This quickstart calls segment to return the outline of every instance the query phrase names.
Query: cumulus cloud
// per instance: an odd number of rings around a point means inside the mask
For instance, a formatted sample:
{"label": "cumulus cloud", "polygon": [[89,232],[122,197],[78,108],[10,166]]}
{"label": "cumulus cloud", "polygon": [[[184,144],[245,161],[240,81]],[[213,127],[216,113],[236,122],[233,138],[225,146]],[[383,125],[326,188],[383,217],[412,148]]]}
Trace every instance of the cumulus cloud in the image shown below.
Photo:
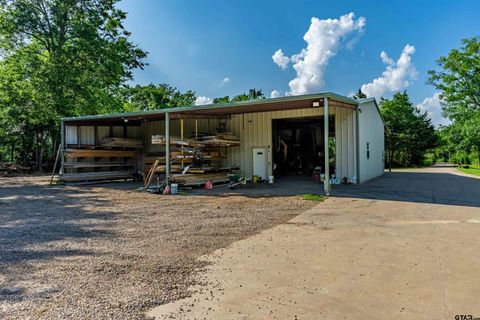
{"label": "cumulus cloud", "polygon": [[376,78],[372,82],[362,85],[361,90],[369,97],[374,97],[379,98],[384,94],[388,92],[394,92],[402,90],[409,86],[413,80],[415,80],[417,76],[417,71],[411,60],[411,55],[413,55],[415,51],[415,47],[411,45],[407,44],[403,49],[399,58],[396,62],[388,56],[386,52],[382,51],[380,55],[381,59],[386,66],[385,70],[380,77]]}
{"label": "cumulus cloud", "polygon": [[[296,73],[296,77],[289,82],[289,95],[297,95],[309,93],[316,91],[324,85],[324,73],[330,59],[337,54],[338,50],[343,46],[351,48],[358,38],[363,32],[367,20],[363,17],[356,19],[353,12],[340,17],[339,19],[327,19],[323,20],[313,17],[309,28],[303,38],[307,44],[299,53],[292,55],[290,59],[284,56],[282,50],[277,50],[272,58],[281,67],[288,64],[287,58],[291,62]],[[352,38],[352,34],[358,36]],[[283,63],[282,65],[277,62]]]}
{"label": "cumulus cloud", "polygon": [[420,103],[415,106],[422,112],[426,112],[432,121],[435,126],[444,125],[451,123],[451,121],[447,119],[442,116],[442,102],[440,97],[440,93],[437,92],[431,97],[426,98]]}
{"label": "cumulus cloud", "polygon": [[282,49],[278,49],[274,54],[272,57],[273,60],[275,64],[277,64],[281,69],[285,70],[287,67],[290,61],[290,58],[284,55]]}
{"label": "cumulus cloud", "polygon": [[273,98],[277,98],[281,96],[280,92],[277,90],[273,90],[271,93],[270,97]]}
{"label": "cumulus cloud", "polygon": [[211,104],[213,103],[213,99],[209,97],[204,96],[201,96],[197,97],[194,103],[196,105],[202,105]]}
{"label": "cumulus cloud", "polygon": [[220,86],[221,87],[230,82],[230,78],[226,77],[221,81]]}
{"label": "cumulus cloud", "polygon": [[389,57],[385,51],[382,51],[380,55],[381,58],[383,63],[387,65],[394,65],[394,60]]}

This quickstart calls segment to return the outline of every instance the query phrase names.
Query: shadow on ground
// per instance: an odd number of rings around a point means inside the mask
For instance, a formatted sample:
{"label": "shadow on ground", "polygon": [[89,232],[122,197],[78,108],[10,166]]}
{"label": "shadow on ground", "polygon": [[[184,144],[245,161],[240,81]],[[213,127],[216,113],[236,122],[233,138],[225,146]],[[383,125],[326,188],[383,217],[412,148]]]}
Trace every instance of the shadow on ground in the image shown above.
{"label": "shadow on ground", "polygon": [[[367,182],[357,185],[332,185],[331,197],[347,197],[367,199],[413,202],[475,207],[480,207],[480,179],[452,173],[451,168],[436,168],[431,170],[401,171],[387,172],[382,176]],[[214,196],[219,197],[238,196],[253,197],[290,196],[312,194],[324,194],[323,184],[306,177],[290,177],[278,179],[274,184],[263,183],[242,185],[233,190],[229,189],[227,185],[215,186],[213,190],[207,190],[200,188],[188,191],[188,195]]]}
{"label": "shadow on ground", "polygon": [[[47,244],[64,239],[69,239],[73,241],[95,237],[106,237],[113,234],[101,224],[115,218],[113,214],[106,212],[93,214],[87,208],[96,207],[107,207],[111,205],[109,201],[98,198],[87,189],[77,189],[73,190],[62,186],[51,187],[7,185],[4,181],[0,186],[0,242],[2,250],[0,250],[0,262],[4,267],[8,264],[27,262],[31,260],[38,260],[83,255],[90,255],[94,252],[72,248],[56,248]],[[96,228],[91,228],[89,220],[95,220]]]}

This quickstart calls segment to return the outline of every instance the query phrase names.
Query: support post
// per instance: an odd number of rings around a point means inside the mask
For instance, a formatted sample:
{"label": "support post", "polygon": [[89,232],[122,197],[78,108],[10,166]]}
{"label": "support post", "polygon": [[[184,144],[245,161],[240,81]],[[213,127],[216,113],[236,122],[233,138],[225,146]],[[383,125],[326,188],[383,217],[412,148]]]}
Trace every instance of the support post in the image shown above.
{"label": "support post", "polygon": [[61,138],[60,149],[61,155],[60,153],[61,159],[61,163],[60,170],[59,174],[62,175],[64,174],[64,159],[65,141],[65,127],[64,122],[65,121],[61,120],[61,128],[60,126],[61,134]]}
{"label": "support post", "polygon": [[[182,117],[180,120],[181,138],[182,141],[184,140],[184,122]],[[181,154],[182,158],[181,163],[182,169],[183,171],[184,163],[184,147],[183,143],[182,143],[181,150]]]}
{"label": "support post", "polygon": [[170,137],[169,122],[170,118],[168,112],[166,112],[165,115],[165,157],[166,177],[166,183],[168,187],[170,184],[171,173],[170,160]]}
{"label": "support post", "polygon": [[330,192],[330,175],[329,168],[330,164],[329,159],[329,114],[328,99],[326,96],[324,99],[324,145],[325,169],[324,190],[327,196]]}
{"label": "support post", "polygon": [[195,138],[198,142],[198,122],[196,118],[195,121]]}
{"label": "support post", "polygon": [[388,139],[389,147],[389,151],[388,155],[389,159],[389,172],[393,171],[392,170],[392,164],[393,154],[392,143],[391,134],[386,138]]}
{"label": "support post", "polygon": [[356,113],[356,135],[355,139],[356,143],[356,167],[357,183],[360,183],[360,135],[359,136],[360,128],[359,122],[360,114],[360,106],[357,106]]}

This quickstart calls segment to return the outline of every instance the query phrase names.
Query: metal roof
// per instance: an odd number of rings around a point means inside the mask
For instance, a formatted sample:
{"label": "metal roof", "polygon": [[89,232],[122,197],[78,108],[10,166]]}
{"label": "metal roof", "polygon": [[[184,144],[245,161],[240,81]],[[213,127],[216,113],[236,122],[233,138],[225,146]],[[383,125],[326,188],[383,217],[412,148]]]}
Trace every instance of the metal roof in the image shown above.
{"label": "metal roof", "polygon": [[[232,103],[214,104],[169,108],[165,108],[156,110],[133,112],[81,116],[77,117],[67,117],[62,119],[65,123],[80,122],[100,122],[134,120],[155,120],[164,119],[165,113],[168,113],[174,117],[218,117],[224,117],[229,115],[256,112],[262,112],[282,110],[287,110],[312,107],[313,101],[323,101],[324,97],[329,99],[330,105],[335,106],[356,108],[360,101],[330,92],[274,98],[250,100],[246,101]],[[322,103],[319,107],[323,107]]]}

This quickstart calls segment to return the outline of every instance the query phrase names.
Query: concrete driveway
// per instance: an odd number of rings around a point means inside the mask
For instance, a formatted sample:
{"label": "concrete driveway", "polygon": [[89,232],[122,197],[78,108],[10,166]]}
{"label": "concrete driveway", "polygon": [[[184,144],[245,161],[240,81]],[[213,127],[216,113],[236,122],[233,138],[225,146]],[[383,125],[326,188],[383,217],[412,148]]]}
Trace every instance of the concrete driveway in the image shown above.
{"label": "concrete driveway", "polygon": [[204,284],[189,298],[151,310],[148,314],[159,319],[170,317],[178,319],[455,319],[455,315],[469,315],[480,318],[480,179],[459,173],[454,168],[433,168],[395,171],[363,185],[337,188],[329,199],[285,224],[270,229],[204,258],[212,263],[204,274]]}

